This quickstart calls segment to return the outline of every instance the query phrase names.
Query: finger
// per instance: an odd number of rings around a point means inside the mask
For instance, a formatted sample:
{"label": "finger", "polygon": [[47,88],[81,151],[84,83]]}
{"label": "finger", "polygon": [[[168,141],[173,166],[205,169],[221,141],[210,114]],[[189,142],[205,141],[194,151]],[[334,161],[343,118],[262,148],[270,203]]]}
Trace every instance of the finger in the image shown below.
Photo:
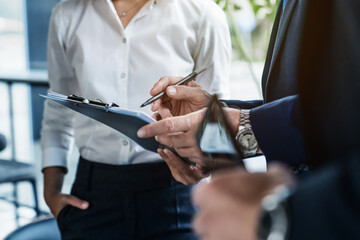
{"label": "finger", "polygon": [[[161,143],[172,148],[187,148],[184,150],[180,150],[185,153],[190,153],[197,152],[195,151],[193,146],[197,146],[197,142],[194,135],[191,133],[179,133],[181,134],[167,135],[158,135],[156,136],[156,140]],[[179,153],[180,156],[185,157],[194,157],[196,156],[184,155]],[[190,149],[188,148],[191,147]]]}
{"label": "finger", "polygon": [[144,138],[153,137],[157,135],[162,135],[171,133],[186,132],[192,129],[196,131],[205,113],[206,109],[203,109],[198,111],[182,116],[168,118],[157,122],[151,123],[143,127],[138,130],[137,135],[140,138]]}
{"label": "finger", "polygon": [[162,156],[164,160],[168,165],[171,171],[173,176],[177,181],[182,183],[185,185],[189,185],[198,183],[202,178],[201,174],[197,175],[197,170],[192,168],[192,166],[185,162],[183,160],[167,149],[165,149],[162,153],[166,156]]}
{"label": "finger", "polygon": [[166,93],[170,98],[180,100],[189,100],[199,102],[203,102],[204,106],[207,102],[209,98],[210,100],[210,96],[206,91],[199,87],[192,87],[181,85],[177,86],[170,86],[166,88]]}
{"label": "finger", "polygon": [[152,103],[151,108],[152,111],[154,112],[158,111],[159,107],[160,106],[162,102],[162,98],[161,98],[159,99],[158,99]]}
{"label": "finger", "polygon": [[210,176],[210,171],[209,171],[206,169],[205,169],[198,164],[195,165],[197,166],[190,166],[192,169],[196,174],[198,176],[202,179],[206,178]]}
{"label": "finger", "polygon": [[[171,156],[169,157],[164,151],[165,149],[158,148],[160,149],[157,150],[160,155],[164,160],[170,168],[176,169],[178,165],[179,165],[183,164],[181,163],[178,164],[176,160],[173,160]],[[168,151],[167,149],[166,151]]]}
{"label": "finger", "polygon": [[[174,179],[186,185],[188,184],[188,182],[185,178],[184,170],[181,169],[185,169],[185,166],[179,167],[180,166],[184,163],[180,162],[178,162],[177,159],[173,159],[172,156],[169,156],[169,153],[165,153],[163,149],[158,149],[158,152],[160,155],[164,160],[168,166]],[[181,159],[178,160],[182,161]]]}
{"label": "finger", "polygon": [[173,115],[171,113],[170,106],[167,104],[162,104],[158,109],[158,113],[159,113],[162,119],[169,118],[169,117],[173,117]]}
{"label": "finger", "polygon": [[185,85],[187,86],[192,87],[200,87],[202,86],[193,80],[189,82]]}
{"label": "finger", "polygon": [[172,118],[168,118],[157,122],[151,123],[143,127],[138,130],[137,135],[140,138],[144,138],[153,137],[157,135],[161,135],[165,134],[172,133],[180,132],[189,130],[191,127],[188,123],[187,121],[182,121],[184,120],[180,117],[176,117]]}
{"label": "finger", "polygon": [[77,197],[70,195],[69,194],[66,198],[66,204],[68,204],[72,206],[77,207],[77,208],[85,210],[86,209],[89,207],[89,202],[88,202],[84,200],[82,200]]}
{"label": "finger", "polygon": [[153,87],[150,91],[150,93],[153,97],[154,96],[161,92],[165,90],[167,86],[172,85],[179,81],[182,78],[180,77],[172,77],[167,76],[160,78],[160,79]]}
{"label": "finger", "polygon": [[[202,152],[198,146],[195,137],[194,137],[193,141],[195,142],[194,144],[190,143],[189,146],[190,147],[175,147],[176,152],[181,156],[184,157],[190,158],[194,158],[201,161],[199,161],[195,162],[201,164],[199,165],[204,165],[202,161],[200,160],[205,160]],[[175,141],[181,141],[181,139]],[[162,136],[157,136],[160,137]],[[176,145],[175,143],[174,145]]]}

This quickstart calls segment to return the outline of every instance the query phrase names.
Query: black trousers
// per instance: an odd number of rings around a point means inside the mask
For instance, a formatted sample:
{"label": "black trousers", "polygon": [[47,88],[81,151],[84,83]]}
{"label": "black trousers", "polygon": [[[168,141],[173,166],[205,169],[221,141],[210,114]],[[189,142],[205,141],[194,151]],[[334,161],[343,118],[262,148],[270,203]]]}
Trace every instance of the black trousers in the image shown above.
{"label": "black trousers", "polygon": [[190,200],[191,187],[182,185],[173,179],[165,162],[119,166],[90,162],[80,157],[76,178],[71,193],[79,198],[89,201],[90,205],[86,211],[68,205],[63,208],[58,216],[58,223],[63,239],[103,239],[107,240],[116,239],[126,239],[191,240],[196,239],[191,230],[191,220],[195,211]]}

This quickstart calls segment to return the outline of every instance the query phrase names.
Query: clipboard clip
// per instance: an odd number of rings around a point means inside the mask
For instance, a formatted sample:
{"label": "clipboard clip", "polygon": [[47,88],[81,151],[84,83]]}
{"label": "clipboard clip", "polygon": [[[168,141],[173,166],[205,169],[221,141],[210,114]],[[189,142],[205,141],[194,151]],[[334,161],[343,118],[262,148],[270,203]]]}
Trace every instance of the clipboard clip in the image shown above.
{"label": "clipboard clip", "polygon": [[112,102],[108,104],[103,102],[103,101],[99,99],[93,100],[86,99],[82,97],[77,96],[72,94],[67,97],[67,99],[74,102],[86,104],[95,106],[100,107],[107,109],[113,107],[118,107],[120,106]]}

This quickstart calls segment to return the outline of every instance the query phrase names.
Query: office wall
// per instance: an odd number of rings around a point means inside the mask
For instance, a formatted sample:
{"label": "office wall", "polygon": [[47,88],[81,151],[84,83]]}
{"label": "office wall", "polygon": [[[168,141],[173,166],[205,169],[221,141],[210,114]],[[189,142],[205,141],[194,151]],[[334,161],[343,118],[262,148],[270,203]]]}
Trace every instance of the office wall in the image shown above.
{"label": "office wall", "polygon": [[49,20],[51,15],[51,11],[54,6],[60,1],[58,0],[26,0],[26,11],[27,27],[28,49],[28,55],[29,65],[30,69],[46,69],[46,51],[48,30]]}

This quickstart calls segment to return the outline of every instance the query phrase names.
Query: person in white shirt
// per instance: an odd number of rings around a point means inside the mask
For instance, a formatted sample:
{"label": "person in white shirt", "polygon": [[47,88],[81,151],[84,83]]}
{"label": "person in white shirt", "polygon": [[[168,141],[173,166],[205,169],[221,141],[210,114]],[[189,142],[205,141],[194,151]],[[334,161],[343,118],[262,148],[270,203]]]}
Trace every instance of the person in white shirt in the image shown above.
{"label": "person in white shirt", "polygon": [[[115,102],[122,108],[139,110],[141,104],[149,97],[148,92],[161,76],[185,76],[197,68],[207,67],[206,71],[198,76],[196,81],[206,90],[224,97],[227,91],[231,54],[230,34],[225,16],[219,7],[211,0],[70,0],[60,2],[53,11],[50,24],[48,44],[48,67],[50,90],[68,95],[73,94],[90,99],[100,99],[105,102]],[[44,176],[44,197],[51,211],[57,219],[63,239],[194,239],[191,229],[191,220],[194,210],[189,199],[191,187],[180,184],[172,176],[166,164],[159,155],[143,149],[118,132],[98,122],[67,109],[56,103],[46,101],[43,120],[41,144],[43,154],[42,165]],[[64,177],[67,171],[67,157],[73,140],[80,153],[80,158],[76,178],[70,195],[61,192]],[[152,113],[148,107],[145,111]]]}

